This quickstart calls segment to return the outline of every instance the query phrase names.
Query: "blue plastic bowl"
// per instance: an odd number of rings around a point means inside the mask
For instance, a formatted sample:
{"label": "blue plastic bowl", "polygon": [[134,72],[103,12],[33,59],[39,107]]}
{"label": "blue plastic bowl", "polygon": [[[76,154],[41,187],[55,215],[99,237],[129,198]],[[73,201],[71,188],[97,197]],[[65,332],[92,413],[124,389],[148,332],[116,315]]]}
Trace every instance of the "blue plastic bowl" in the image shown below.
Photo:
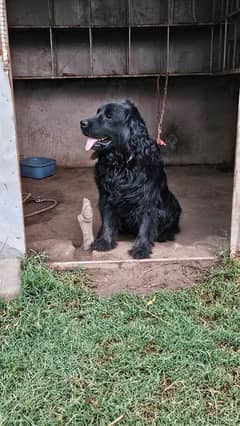
{"label": "blue plastic bowl", "polygon": [[22,177],[26,177],[36,179],[41,179],[54,175],[56,172],[56,160],[42,157],[29,157],[20,161],[21,175]]}

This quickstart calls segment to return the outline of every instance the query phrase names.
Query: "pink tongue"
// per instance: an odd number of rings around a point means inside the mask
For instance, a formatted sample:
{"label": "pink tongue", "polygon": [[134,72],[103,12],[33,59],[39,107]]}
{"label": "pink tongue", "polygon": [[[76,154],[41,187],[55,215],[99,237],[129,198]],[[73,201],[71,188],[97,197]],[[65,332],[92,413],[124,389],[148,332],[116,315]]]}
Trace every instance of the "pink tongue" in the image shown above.
{"label": "pink tongue", "polygon": [[99,139],[89,138],[88,137],[85,147],[85,151],[89,151],[92,147],[98,140]]}

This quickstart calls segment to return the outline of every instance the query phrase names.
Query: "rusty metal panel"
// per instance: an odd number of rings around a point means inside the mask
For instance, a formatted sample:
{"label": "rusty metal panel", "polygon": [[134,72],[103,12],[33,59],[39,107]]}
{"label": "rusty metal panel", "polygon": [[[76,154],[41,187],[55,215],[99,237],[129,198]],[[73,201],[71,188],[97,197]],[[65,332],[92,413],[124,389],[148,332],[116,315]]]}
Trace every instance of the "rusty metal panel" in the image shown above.
{"label": "rusty metal panel", "polygon": [[[218,12],[217,0],[175,0],[158,2],[151,0],[146,8],[143,1],[127,0],[119,2],[115,0],[69,0],[51,0],[43,2],[38,24],[40,28],[46,21],[50,26],[45,29],[36,29],[37,17],[39,3],[24,0],[22,4],[10,0],[8,4],[9,8],[9,21],[26,28],[18,31],[12,29],[10,37],[14,75],[19,78],[84,76],[127,75],[157,74],[166,72],[166,62],[170,63],[168,73],[177,74],[206,73],[234,70],[238,68],[240,44],[238,30],[239,22],[230,23],[226,20],[218,26],[209,25]],[[225,0],[221,0],[221,11],[226,10]],[[48,15],[48,21],[42,18],[43,9]],[[170,54],[168,54],[168,41],[170,37]],[[162,23],[164,28],[155,28]],[[81,24],[87,28],[80,28]],[[233,6],[229,5],[231,11]],[[127,28],[117,28],[123,26]]]}
{"label": "rusty metal panel", "polygon": [[212,22],[214,18],[214,0],[174,0],[173,17],[173,23],[189,23]]}
{"label": "rusty metal panel", "polygon": [[168,22],[168,3],[171,3],[167,0],[163,0],[161,1],[157,0],[153,0],[148,3],[146,8],[146,0],[131,0],[131,23],[134,25],[145,25],[150,24],[148,25],[160,24],[164,24]]}
{"label": "rusty metal panel", "polygon": [[58,75],[82,75],[90,73],[90,63],[89,40],[89,33],[87,29],[74,29],[73,31],[63,30],[57,30],[55,34],[56,52],[56,63],[57,71]]}
{"label": "rusty metal panel", "polygon": [[93,26],[97,25],[102,26],[117,26],[124,25],[128,24],[128,0],[91,0],[91,22]]}
{"label": "rusty metal panel", "polygon": [[214,11],[215,13],[214,6],[214,1],[216,0],[192,0],[193,16],[194,21],[206,23],[204,22],[213,22],[215,17],[214,16]]}
{"label": "rusty metal panel", "polygon": [[49,30],[44,30],[33,30],[29,32],[29,30],[23,30],[11,31],[9,37],[11,52],[13,72],[13,76],[47,76],[51,75],[51,61],[50,38]]}
{"label": "rusty metal panel", "polygon": [[240,11],[239,9],[239,14],[234,16],[228,20],[225,27],[226,29],[226,51],[225,70],[232,70],[240,68]]}
{"label": "rusty metal panel", "polygon": [[173,73],[182,73],[205,72],[210,72],[210,61],[211,39],[211,28],[174,28],[171,33],[170,42],[169,71]]}
{"label": "rusty metal panel", "polygon": [[48,0],[7,0],[7,4],[8,24],[11,26],[49,26]]}
{"label": "rusty metal panel", "polygon": [[132,29],[132,41],[131,60],[130,69],[133,74],[162,73],[166,72],[166,49],[167,29],[148,29]]}
{"label": "rusty metal panel", "polygon": [[221,71],[222,57],[223,51],[222,46],[223,42],[222,35],[222,25],[221,24],[217,25],[213,28],[212,44],[212,48],[211,65],[212,72],[219,72]]}
{"label": "rusty metal panel", "polygon": [[127,74],[127,55],[128,37],[128,33],[127,29],[116,29],[112,30],[108,29],[93,29],[93,74],[99,75],[100,74],[106,75],[107,74],[113,75],[114,74]]}
{"label": "rusty metal panel", "polygon": [[227,14],[228,16],[233,14],[237,11],[239,11],[240,7],[240,5],[239,0],[228,0],[227,5]]}
{"label": "rusty metal panel", "polygon": [[226,9],[227,1],[230,1],[228,0],[214,0],[214,17],[217,22],[220,22],[225,18],[226,14]]}
{"label": "rusty metal panel", "polygon": [[90,20],[89,17],[89,9],[90,11],[89,4],[90,0],[70,0],[72,1],[66,0],[52,0],[53,8],[53,21],[54,25],[58,26],[83,25],[88,25]]}

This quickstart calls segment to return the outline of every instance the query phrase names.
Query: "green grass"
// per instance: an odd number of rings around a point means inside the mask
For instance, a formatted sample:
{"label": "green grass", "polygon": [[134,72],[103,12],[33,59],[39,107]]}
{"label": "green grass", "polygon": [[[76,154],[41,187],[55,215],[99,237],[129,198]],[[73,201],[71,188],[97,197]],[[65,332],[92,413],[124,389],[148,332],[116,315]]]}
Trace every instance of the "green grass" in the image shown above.
{"label": "green grass", "polygon": [[191,289],[173,292],[158,291],[152,304],[146,304],[150,299],[128,295],[115,296],[109,299],[100,300],[87,288],[88,280],[82,272],[61,274],[51,273],[37,255],[23,261],[23,289],[21,297],[15,302],[0,305],[0,425],[93,425],[106,426],[118,417],[123,416],[117,425],[195,425],[240,425],[240,265],[228,259],[224,260],[221,266],[210,273],[204,283]]}

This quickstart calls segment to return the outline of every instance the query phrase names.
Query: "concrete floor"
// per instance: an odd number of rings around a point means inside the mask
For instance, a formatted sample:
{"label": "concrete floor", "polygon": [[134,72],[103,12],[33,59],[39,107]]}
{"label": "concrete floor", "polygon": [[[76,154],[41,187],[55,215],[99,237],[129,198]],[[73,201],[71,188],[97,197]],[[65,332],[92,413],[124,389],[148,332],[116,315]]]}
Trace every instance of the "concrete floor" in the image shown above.
{"label": "concrete floor", "polygon": [[[215,167],[203,166],[188,166],[186,167],[170,167],[166,169],[170,188],[178,196],[183,209],[183,213],[181,221],[181,231],[174,242],[162,243],[155,243],[151,260],[144,262],[136,261],[138,273],[141,268],[144,275],[146,271],[146,265],[150,266],[151,274],[147,273],[146,289],[145,294],[149,287],[148,282],[152,282],[151,288],[186,286],[191,285],[193,279],[186,279],[185,266],[189,263],[198,262],[191,266],[191,270],[199,269],[206,262],[211,264],[217,254],[228,246],[230,226],[232,193],[232,173],[219,170]],[[115,268],[116,281],[111,273],[107,280],[108,269],[103,272],[104,282],[100,279],[100,288],[114,286],[113,293],[119,286],[119,272],[116,268],[117,263],[122,270],[122,279],[129,281],[130,273],[129,266],[130,258],[127,252],[133,242],[128,238],[120,241],[117,248],[108,253],[84,252],[81,248],[82,239],[77,217],[80,211],[83,197],[88,197],[91,201],[94,208],[94,234],[99,226],[99,218],[97,206],[97,193],[91,168],[68,169],[59,168],[54,177],[42,180],[23,179],[23,191],[28,192],[48,198],[56,198],[59,203],[57,207],[51,211],[25,220],[27,245],[28,249],[40,250],[48,254],[50,262],[56,262],[54,267],[63,268],[61,262],[65,262],[66,267],[79,267],[79,262],[92,267],[99,278],[99,265],[110,264]],[[25,205],[25,212],[29,212],[33,209],[37,209],[39,205],[33,203]],[[159,263],[165,265],[162,281],[159,277]],[[182,264],[181,273],[175,267],[179,262]],[[135,270],[132,277],[133,281],[137,279]],[[141,278],[141,289],[145,286]],[[176,275],[182,278],[176,281]],[[121,288],[129,288],[129,284]],[[154,277],[152,274],[154,268]]]}

